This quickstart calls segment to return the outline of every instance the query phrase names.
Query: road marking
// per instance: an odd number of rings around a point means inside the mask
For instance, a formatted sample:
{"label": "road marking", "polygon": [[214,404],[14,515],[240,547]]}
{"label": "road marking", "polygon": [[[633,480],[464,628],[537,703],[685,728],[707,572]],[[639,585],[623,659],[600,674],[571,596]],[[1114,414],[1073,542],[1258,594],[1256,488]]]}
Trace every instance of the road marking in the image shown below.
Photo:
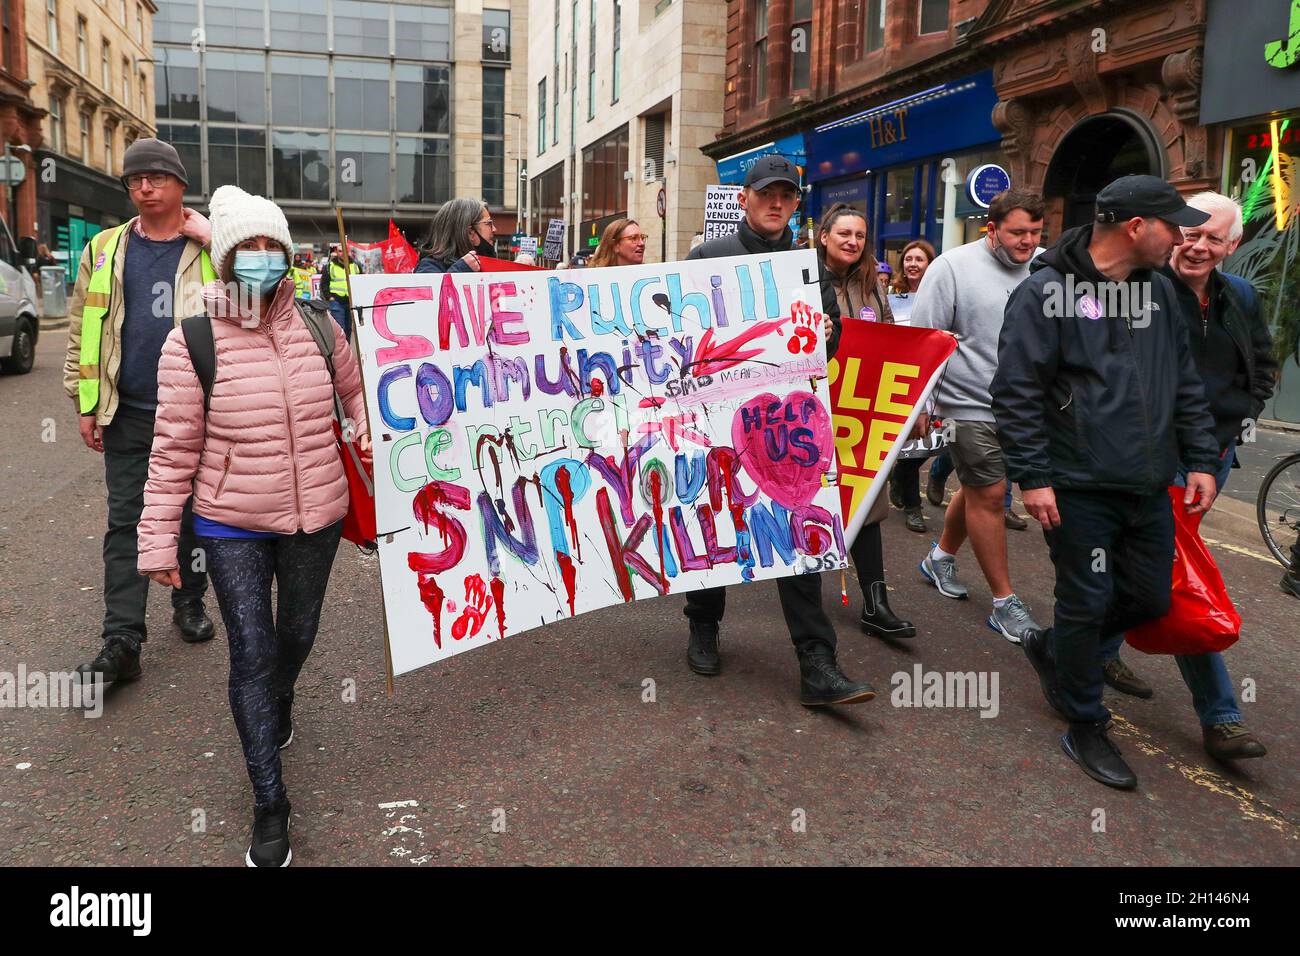
{"label": "road marking", "polygon": [[419,807],[418,801],[413,800],[404,800],[378,804],[378,807],[385,810],[410,807]]}
{"label": "road marking", "polygon": [[1249,791],[1225,778],[1221,774],[1202,766],[1183,763],[1153,743],[1151,736],[1121,716],[1111,711],[1118,736],[1132,738],[1138,749],[1146,755],[1165,759],[1167,767],[1180,773],[1190,782],[1233,800],[1244,818],[1256,820],[1267,824],[1284,836],[1294,840],[1300,839],[1300,828],[1277,809],[1262,801]]}
{"label": "road marking", "polygon": [[1219,547],[1234,553],[1255,558],[1270,564],[1277,564],[1274,558],[1270,555],[1239,546],[1230,544],[1211,538],[1202,536],[1202,540],[1208,545]]}

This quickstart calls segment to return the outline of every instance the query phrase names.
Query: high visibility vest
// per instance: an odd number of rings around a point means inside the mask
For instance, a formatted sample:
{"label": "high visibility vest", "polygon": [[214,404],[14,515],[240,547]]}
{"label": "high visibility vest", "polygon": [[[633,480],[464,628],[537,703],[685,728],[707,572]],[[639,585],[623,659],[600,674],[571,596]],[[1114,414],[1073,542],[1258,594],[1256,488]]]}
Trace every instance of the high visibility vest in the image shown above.
{"label": "high visibility vest", "polygon": [[[99,232],[91,241],[93,253],[91,273],[83,305],[79,358],[80,376],[78,385],[79,407],[82,415],[96,410],[99,398],[100,367],[99,363],[104,319],[109,310],[112,290],[112,272],[116,249],[125,230],[131,226],[129,222],[112,229]],[[214,281],[218,278],[207,250],[202,250],[200,257],[202,279],[205,284]]]}
{"label": "high visibility vest", "polygon": [[[329,294],[334,297],[341,298],[348,298],[348,288],[346,274],[342,266],[331,259],[329,263]],[[357,263],[349,261],[347,270],[352,274],[359,274],[361,270]]]}
{"label": "high visibility vest", "polygon": [[295,296],[298,298],[308,299],[312,297],[311,292],[311,280],[312,274],[311,270],[295,267],[293,269],[295,289]]}

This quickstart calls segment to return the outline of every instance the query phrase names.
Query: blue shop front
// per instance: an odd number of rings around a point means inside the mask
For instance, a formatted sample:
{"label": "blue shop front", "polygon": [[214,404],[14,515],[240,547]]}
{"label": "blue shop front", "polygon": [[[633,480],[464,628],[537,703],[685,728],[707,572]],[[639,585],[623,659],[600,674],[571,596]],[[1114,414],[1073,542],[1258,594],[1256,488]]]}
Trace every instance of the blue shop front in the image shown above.
{"label": "blue shop front", "polygon": [[839,201],[852,205],[866,216],[877,257],[897,270],[902,248],[915,237],[929,240],[940,252],[978,237],[986,220],[986,211],[965,188],[969,174],[985,164],[1002,164],[1001,136],[990,120],[997,99],[991,71],[985,71],[819,126],[806,135],[807,156],[806,179],[811,188],[804,215],[819,219],[823,211]]}

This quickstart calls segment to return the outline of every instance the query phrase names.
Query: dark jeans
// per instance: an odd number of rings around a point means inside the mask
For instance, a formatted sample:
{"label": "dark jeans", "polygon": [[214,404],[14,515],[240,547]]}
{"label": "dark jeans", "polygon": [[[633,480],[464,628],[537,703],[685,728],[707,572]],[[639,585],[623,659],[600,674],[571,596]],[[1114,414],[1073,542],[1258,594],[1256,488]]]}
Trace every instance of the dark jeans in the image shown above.
{"label": "dark jeans", "polygon": [[1102,635],[1112,635],[1161,616],[1169,609],[1174,549],[1173,517],[1166,491],[1148,495],[1056,489],[1056,501],[1062,524],[1045,533],[1056,572],[1054,623],[1049,650],[1055,662],[1062,702],[1071,722],[1094,723],[1110,719],[1103,702]]}
{"label": "dark jeans", "polygon": [[919,472],[925,460],[920,458],[910,458],[896,460],[890,480],[891,484],[898,490],[905,509],[919,508],[921,504]]}
{"label": "dark jeans", "polygon": [[884,582],[883,546],[880,523],[866,524],[862,527],[850,548],[850,553],[854,563],[864,600],[868,598],[871,584],[877,582]]}
{"label": "dark jeans", "polygon": [[[821,590],[821,575],[817,573],[807,573],[779,578],[777,584],[782,610],[796,651],[800,656],[814,650],[827,649],[834,654],[837,640],[834,628],[823,608]],[[720,624],[724,615],[727,589],[723,586],[687,592],[684,614],[693,622]]]}
{"label": "dark jeans", "polygon": [[[154,413],[120,405],[113,420],[102,432],[108,508],[108,526],[103,542],[105,615],[102,636],[104,641],[117,640],[137,652],[147,637],[146,612],[150,580],[137,571],[138,552],[137,529],[142,511],[154,430]],[[193,533],[191,506],[188,501],[183,512],[178,543],[178,561],[182,582],[180,590],[170,589],[173,607],[202,601],[206,588],[206,574],[193,570],[195,552],[199,545]]]}
{"label": "dark jeans", "polygon": [[[292,703],[296,679],[314,644],[330,572],[342,531],[342,521],[318,532],[265,539],[202,538],[229,645],[230,665],[228,688],[231,709],[241,741],[257,806],[267,806],[285,797],[278,746],[281,712],[287,714]],[[277,587],[276,607],[273,614],[271,587],[273,579]]]}
{"label": "dark jeans", "polygon": [[350,340],[351,319],[348,300],[329,299],[328,304],[329,310],[335,321],[343,331],[345,339]]}

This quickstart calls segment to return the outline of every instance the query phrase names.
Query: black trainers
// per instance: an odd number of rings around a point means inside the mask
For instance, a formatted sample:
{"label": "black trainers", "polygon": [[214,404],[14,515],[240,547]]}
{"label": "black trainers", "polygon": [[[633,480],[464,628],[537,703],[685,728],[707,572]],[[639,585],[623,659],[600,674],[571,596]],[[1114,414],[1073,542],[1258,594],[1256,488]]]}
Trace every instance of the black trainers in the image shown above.
{"label": "black trainers", "polygon": [[1042,693],[1049,704],[1059,715],[1068,719],[1059,696],[1055,667],[1048,652],[1050,628],[1045,630],[1031,630],[1022,636],[1021,646],[1038,676]]}
{"label": "black trainers", "polygon": [[1136,674],[1121,660],[1117,657],[1103,662],[1103,676],[1105,684],[1122,693],[1143,699],[1151,699],[1154,695],[1154,689]]}
{"label": "black trainers", "polygon": [[245,863],[249,867],[288,867],[292,859],[289,837],[291,806],[286,797],[278,803],[267,807],[256,807],[252,836]]}
{"label": "black trainers", "polygon": [[903,639],[915,637],[916,629],[912,623],[896,617],[889,606],[885,582],[878,581],[871,583],[860,621],[861,630],[870,635],[890,639]]}
{"label": "black trainers", "polygon": [[866,702],[872,700],[877,694],[870,684],[851,681],[839,668],[833,654],[828,650],[818,650],[800,656],[801,686],[800,703],[804,706],[840,705]]}
{"label": "black trainers", "polygon": [[1061,745],[1066,754],[1079,765],[1087,775],[1104,784],[1119,789],[1134,789],[1137,785],[1137,777],[1124,760],[1118,748],[1108,737],[1105,724],[1072,723],[1069,730],[1061,739]]}
{"label": "black trainers", "polygon": [[704,676],[715,676],[720,673],[719,630],[717,623],[691,621],[687,657],[688,665],[694,673]]}
{"label": "black trainers", "polygon": [[122,641],[110,638],[103,646],[97,657],[91,663],[79,665],[76,669],[82,683],[92,683],[98,674],[105,687],[118,683],[128,683],[141,677],[140,653],[129,648]]}
{"label": "black trainers", "polygon": [[215,633],[215,627],[213,622],[206,612],[201,602],[193,602],[181,605],[174,610],[173,621],[179,629],[183,640],[188,643],[198,643],[212,639]]}

